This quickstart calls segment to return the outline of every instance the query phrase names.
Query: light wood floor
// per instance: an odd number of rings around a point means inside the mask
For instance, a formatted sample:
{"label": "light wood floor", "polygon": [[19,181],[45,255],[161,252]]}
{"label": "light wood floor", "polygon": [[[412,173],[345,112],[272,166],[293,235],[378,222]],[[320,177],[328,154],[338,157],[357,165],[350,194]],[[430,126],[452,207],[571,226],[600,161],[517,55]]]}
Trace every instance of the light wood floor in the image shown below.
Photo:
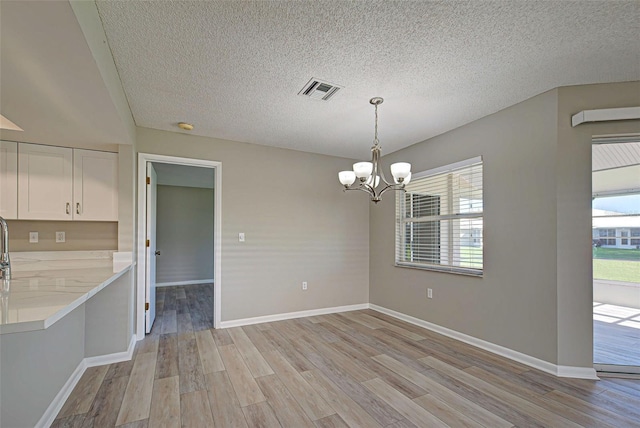
{"label": "light wood floor", "polygon": [[640,309],[619,306],[594,302],[594,362],[598,364],[604,364],[628,366],[640,366]]}
{"label": "light wood floor", "polygon": [[640,427],[640,381],[617,379],[594,381],[561,379],[370,310],[305,318],[222,330],[208,329],[204,321],[208,316],[199,299],[208,302],[205,287],[195,288],[170,288],[158,295],[158,322],[151,334],[138,344],[133,361],[88,369],[74,390],[58,416],[54,427],[286,427],[456,427]]}

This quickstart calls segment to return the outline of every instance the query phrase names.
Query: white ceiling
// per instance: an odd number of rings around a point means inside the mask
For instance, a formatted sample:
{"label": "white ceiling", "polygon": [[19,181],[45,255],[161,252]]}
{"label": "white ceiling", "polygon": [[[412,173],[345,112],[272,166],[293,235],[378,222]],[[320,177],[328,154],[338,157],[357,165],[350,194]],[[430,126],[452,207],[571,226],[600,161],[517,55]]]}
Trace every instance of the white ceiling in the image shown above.
{"label": "white ceiling", "polygon": [[0,1],[0,112],[25,131],[0,130],[0,138],[15,141],[61,145],[70,147],[97,146],[117,147],[116,144],[131,143],[131,137],[124,126],[105,83],[104,76],[97,65],[69,1]]}
{"label": "white ceiling", "polygon": [[592,194],[602,194],[635,191],[640,191],[640,142],[625,142],[621,143],[593,144],[592,149]]}
{"label": "white ceiling", "polygon": [[628,166],[633,165],[640,164],[640,142],[628,142],[624,143],[597,144],[592,146],[592,171],[597,171]]}
{"label": "white ceiling", "polygon": [[631,166],[613,169],[592,172],[592,194],[619,193],[633,191],[637,192],[640,191],[640,164]]}
{"label": "white ceiling", "polygon": [[[442,133],[559,86],[640,79],[640,1],[450,1],[408,2],[374,1],[351,2],[337,1],[227,1],[185,2],[97,1],[97,7],[137,126],[176,131],[175,123],[185,121],[195,124],[194,134],[354,158],[368,157],[373,135],[373,109],[367,102],[373,95],[386,98],[380,109],[380,139],[385,154]],[[345,87],[328,102],[311,100],[295,95],[312,76]]]}

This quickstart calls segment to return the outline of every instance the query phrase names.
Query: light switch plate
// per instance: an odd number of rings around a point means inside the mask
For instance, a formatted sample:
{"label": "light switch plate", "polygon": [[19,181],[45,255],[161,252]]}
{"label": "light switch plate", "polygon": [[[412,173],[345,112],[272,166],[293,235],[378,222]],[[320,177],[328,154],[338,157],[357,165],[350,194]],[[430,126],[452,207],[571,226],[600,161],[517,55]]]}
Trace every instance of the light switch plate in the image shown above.
{"label": "light switch plate", "polygon": [[55,232],[56,242],[57,243],[64,243],[66,240],[65,231]]}
{"label": "light switch plate", "polygon": [[29,243],[38,243],[39,241],[38,232],[29,232]]}
{"label": "light switch plate", "polygon": [[245,242],[245,233],[239,233],[239,242]]}

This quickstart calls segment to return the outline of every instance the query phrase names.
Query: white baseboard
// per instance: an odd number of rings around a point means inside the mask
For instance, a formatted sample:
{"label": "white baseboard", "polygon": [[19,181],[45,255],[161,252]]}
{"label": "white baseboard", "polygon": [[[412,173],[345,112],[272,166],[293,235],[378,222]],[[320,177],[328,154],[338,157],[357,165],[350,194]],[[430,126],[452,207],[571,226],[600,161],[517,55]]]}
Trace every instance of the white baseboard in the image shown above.
{"label": "white baseboard", "polygon": [[207,284],[214,283],[214,279],[204,279],[200,280],[181,281],[173,282],[168,282],[156,283],[156,287],[178,286],[188,285],[203,284]]}
{"label": "white baseboard", "polygon": [[136,342],[136,335],[132,335],[130,342],[126,351],[104,355],[84,358],[87,368],[97,366],[116,363],[131,360],[135,346]]}
{"label": "white baseboard", "polygon": [[82,359],[78,365],[44,413],[36,425],[35,428],[46,428],[51,426],[59,412],[77,384],[87,368],[85,359]]}
{"label": "white baseboard", "polygon": [[277,321],[298,318],[344,312],[367,309],[369,308],[369,303],[364,303],[362,304],[358,304],[309,310],[294,312],[277,314],[241,319],[225,321],[221,322],[220,328],[226,328]]}
{"label": "white baseboard", "polygon": [[561,377],[566,377],[598,380],[595,369],[591,368],[567,366],[560,366],[514,350],[443,327],[390,309],[373,304],[370,304],[370,309],[386,314],[393,317],[438,333],[515,361],[545,372]]}
{"label": "white baseboard", "polygon": [[132,358],[137,336],[132,335],[127,351],[100,356],[84,358],[78,365],[74,371],[70,376],[44,413],[36,425],[36,428],[46,428],[51,426],[59,412],[86,370],[89,367],[115,363],[129,360]]}
{"label": "white baseboard", "polygon": [[581,367],[569,366],[557,365],[557,376],[561,377],[572,378],[599,380],[595,368]]}

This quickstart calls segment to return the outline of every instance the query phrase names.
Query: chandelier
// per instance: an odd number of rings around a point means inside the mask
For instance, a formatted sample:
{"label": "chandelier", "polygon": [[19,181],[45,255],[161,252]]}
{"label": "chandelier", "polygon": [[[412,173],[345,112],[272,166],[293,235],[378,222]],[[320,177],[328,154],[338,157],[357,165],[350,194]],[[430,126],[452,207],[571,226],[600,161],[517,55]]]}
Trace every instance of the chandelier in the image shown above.
{"label": "chandelier", "polygon": [[390,168],[393,179],[391,184],[385,177],[384,172],[380,169],[379,164],[381,150],[378,138],[378,106],[383,103],[383,98],[375,97],[370,100],[375,109],[375,129],[374,144],[371,149],[372,154],[372,158],[371,162],[358,162],[353,164],[353,171],[343,171],[339,172],[339,180],[344,187],[343,191],[350,190],[360,190],[369,194],[372,202],[377,203],[381,200],[382,194],[389,190],[404,191],[405,185],[408,184],[411,178],[411,164],[404,162],[393,163]]}

